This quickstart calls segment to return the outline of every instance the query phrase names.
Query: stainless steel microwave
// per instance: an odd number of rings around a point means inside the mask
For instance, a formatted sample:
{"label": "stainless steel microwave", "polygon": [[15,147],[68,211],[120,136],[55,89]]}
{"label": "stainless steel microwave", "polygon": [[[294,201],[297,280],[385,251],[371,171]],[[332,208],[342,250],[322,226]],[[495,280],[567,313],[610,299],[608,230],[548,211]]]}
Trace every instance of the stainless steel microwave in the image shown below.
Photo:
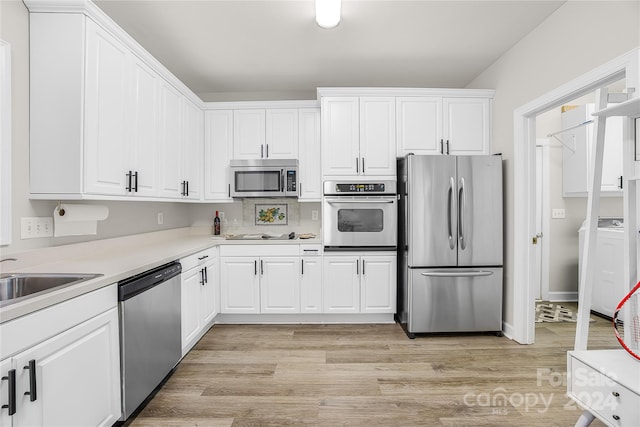
{"label": "stainless steel microwave", "polygon": [[294,159],[258,159],[254,160],[230,160],[230,196],[238,198],[251,197],[297,197],[298,179],[298,160]]}

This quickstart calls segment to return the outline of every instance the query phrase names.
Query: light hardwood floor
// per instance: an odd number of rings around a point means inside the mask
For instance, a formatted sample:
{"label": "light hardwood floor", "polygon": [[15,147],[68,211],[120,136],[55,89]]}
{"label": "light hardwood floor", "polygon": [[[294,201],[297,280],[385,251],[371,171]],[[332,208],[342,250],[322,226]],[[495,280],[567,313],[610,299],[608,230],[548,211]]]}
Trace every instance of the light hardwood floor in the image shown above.
{"label": "light hardwood floor", "polygon": [[[566,396],[566,352],[573,347],[575,325],[570,323],[544,323],[536,326],[536,345],[520,345],[506,338],[488,335],[430,336],[409,340],[398,325],[220,325],[213,327],[183,360],[163,387],[129,425],[140,426],[430,426],[573,426],[581,412]],[[618,348],[609,321],[596,317],[591,324],[589,348]],[[595,420],[593,426],[604,425]]]}

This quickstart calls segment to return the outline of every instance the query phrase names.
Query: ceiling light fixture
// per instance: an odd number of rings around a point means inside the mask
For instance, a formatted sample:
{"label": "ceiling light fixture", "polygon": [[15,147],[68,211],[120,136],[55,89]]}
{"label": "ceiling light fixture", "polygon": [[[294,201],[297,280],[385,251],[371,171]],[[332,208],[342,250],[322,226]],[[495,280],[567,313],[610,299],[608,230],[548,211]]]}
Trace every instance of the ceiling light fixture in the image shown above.
{"label": "ceiling light fixture", "polygon": [[323,28],[332,28],[338,25],[340,21],[341,0],[315,0],[316,14],[316,21],[319,26]]}

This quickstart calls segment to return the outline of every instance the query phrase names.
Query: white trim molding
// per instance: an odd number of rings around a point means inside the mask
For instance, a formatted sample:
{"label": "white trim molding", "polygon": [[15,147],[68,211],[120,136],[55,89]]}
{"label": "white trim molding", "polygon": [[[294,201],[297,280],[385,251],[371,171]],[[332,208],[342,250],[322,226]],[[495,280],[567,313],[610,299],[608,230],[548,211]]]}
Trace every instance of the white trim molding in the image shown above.
{"label": "white trim molding", "polygon": [[532,344],[535,339],[534,317],[535,313],[535,285],[533,279],[532,269],[535,264],[535,250],[530,243],[535,231],[535,168],[536,116],[620,79],[626,79],[626,89],[635,88],[634,97],[640,96],[640,48],[636,48],[618,57],[518,108],[514,112],[514,236],[514,251],[513,282],[519,286],[513,286],[513,300],[506,302],[513,307],[513,340],[523,344]]}
{"label": "white trim molding", "polygon": [[12,243],[12,156],[12,116],[11,109],[12,104],[11,87],[11,47],[9,43],[0,39],[0,194],[0,245],[8,245]]}
{"label": "white trim molding", "polygon": [[427,96],[457,97],[470,98],[488,98],[493,99],[496,91],[492,89],[460,89],[438,88],[388,88],[354,87],[321,87],[316,89],[318,98],[329,96],[388,96],[392,97]]}

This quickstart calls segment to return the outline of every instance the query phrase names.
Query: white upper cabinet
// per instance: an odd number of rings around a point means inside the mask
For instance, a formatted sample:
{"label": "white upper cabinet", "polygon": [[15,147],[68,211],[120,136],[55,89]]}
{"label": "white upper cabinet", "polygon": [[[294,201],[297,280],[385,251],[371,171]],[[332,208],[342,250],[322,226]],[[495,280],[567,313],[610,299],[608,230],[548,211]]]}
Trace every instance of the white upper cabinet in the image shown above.
{"label": "white upper cabinet", "polygon": [[445,154],[469,155],[480,154],[489,154],[491,133],[491,113],[490,100],[481,98],[456,98],[443,98],[443,136],[445,143]]}
{"label": "white upper cabinet", "polygon": [[86,21],[86,44],[85,129],[85,165],[86,173],[85,192],[97,194],[125,194],[125,188],[128,183],[125,175],[128,161],[127,153],[128,149],[126,130],[129,100],[129,55],[125,46],[107,32],[99,27],[91,20]]}
{"label": "white upper cabinet", "polygon": [[264,159],[268,158],[277,159],[289,159],[298,157],[298,110],[294,108],[282,108],[272,109],[253,108],[249,109],[235,109],[233,116],[234,123],[233,134],[233,159]]}
{"label": "white upper cabinet", "polygon": [[259,159],[265,157],[265,127],[266,115],[264,109],[251,109],[241,110],[239,109],[234,111],[234,152],[234,159]]}
{"label": "white upper cabinet", "polygon": [[396,167],[395,156],[396,151],[395,144],[395,97],[322,97],[322,121],[323,175],[328,176],[345,176],[366,175],[395,176]]}
{"label": "white upper cabinet", "polygon": [[401,157],[409,153],[418,155],[427,154],[441,154],[442,128],[442,97],[396,97],[397,129],[397,156]]}
{"label": "white upper cabinet", "polygon": [[204,145],[205,155],[205,193],[204,198],[207,200],[217,200],[228,201],[232,200],[229,196],[229,181],[228,164],[232,156],[233,146],[233,110],[210,110],[205,112],[205,141]]}
{"label": "white upper cabinet", "polygon": [[130,136],[129,161],[127,168],[127,178],[132,180],[133,190],[137,195],[153,197],[157,195],[158,189],[159,167],[158,146],[159,124],[159,90],[160,76],[143,62],[134,56],[132,72],[133,96]]}
{"label": "white upper cabinet", "polygon": [[160,123],[159,148],[160,164],[163,171],[160,178],[160,184],[159,189],[161,197],[170,198],[180,198],[186,191],[184,180],[182,177],[183,147],[183,132],[182,125],[183,103],[180,93],[170,84],[163,82],[160,89]]}
{"label": "white upper cabinet", "polygon": [[320,159],[321,155],[320,120],[320,108],[304,108],[299,110],[298,114],[299,120],[299,149],[298,153],[299,157],[299,180],[298,184],[300,201],[320,201],[322,196],[322,175]]}
{"label": "white upper cabinet", "polygon": [[298,158],[298,109],[293,108],[291,109],[266,109],[266,128],[265,151],[265,158],[294,159]]}
{"label": "white upper cabinet", "polygon": [[361,175],[396,175],[396,132],[395,97],[362,97],[360,101],[360,159],[361,165],[359,169]]}
{"label": "white upper cabinet", "polygon": [[409,96],[396,98],[397,106],[397,133],[398,143],[397,155],[400,157],[410,153],[418,155],[423,154],[457,154],[462,155],[489,154],[490,150],[491,130],[491,100],[486,97],[447,97],[435,96],[431,97]]}
{"label": "white upper cabinet", "polygon": [[[595,110],[594,104],[584,104],[575,108],[564,107],[561,115],[562,129],[569,129],[560,136],[564,143],[562,149],[563,183],[563,196],[568,197],[586,197],[589,185],[588,168],[593,155],[593,135],[594,127],[593,123],[578,126],[593,119],[592,114]],[[624,125],[622,117],[611,117],[606,120],[601,190],[602,194],[608,196],[622,196],[623,154],[623,131]]]}
{"label": "white upper cabinet", "polygon": [[181,178],[184,183],[185,188],[182,194],[184,198],[199,200],[203,197],[202,180],[203,133],[204,129],[203,117],[205,113],[187,99],[183,99],[183,134],[182,155],[183,157]]}
{"label": "white upper cabinet", "polygon": [[[62,12],[38,11],[48,6],[40,2],[27,2],[30,12],[30,189],[33,199],[99,199],[126,200],[136,196],[157,199],[191,198],[198,200],[202,197],[202,148],[204,129],[201,109],[195,96],[132,39],[118,27],[109,23],[97,8],[84,9],[85,4],[79,1]],[[186,182],[190,190],[186,196]]]}

